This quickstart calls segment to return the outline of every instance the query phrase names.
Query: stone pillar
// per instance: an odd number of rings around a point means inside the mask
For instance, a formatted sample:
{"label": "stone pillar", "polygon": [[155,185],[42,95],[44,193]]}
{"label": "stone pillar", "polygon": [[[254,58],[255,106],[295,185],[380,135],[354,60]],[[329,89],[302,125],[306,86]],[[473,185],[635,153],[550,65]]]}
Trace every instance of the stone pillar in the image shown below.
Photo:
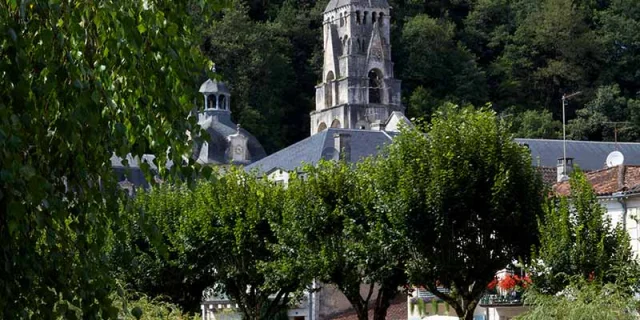
{"label": "stone pillar", "polygon": [[216,109],[219,109],[219,95],[216,94],[215,96],[216,98]]}

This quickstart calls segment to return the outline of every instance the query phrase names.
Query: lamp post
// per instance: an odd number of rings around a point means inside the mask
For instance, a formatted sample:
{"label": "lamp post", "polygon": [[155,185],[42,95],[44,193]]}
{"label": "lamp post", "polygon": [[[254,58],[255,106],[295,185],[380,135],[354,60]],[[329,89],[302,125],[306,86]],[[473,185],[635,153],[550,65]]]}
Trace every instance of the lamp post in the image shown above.
{"label": "lamp post", "polygon": [[567,177],[566,176],[566,164],[567,160],[566,149],[566,126],[565,113],[566,101],[571,98],[577,95],[581,94],[581,92],[579,91],[568,95],[564,94],[563,93],[562,100],[562,111],[563,133],[563,176]]}

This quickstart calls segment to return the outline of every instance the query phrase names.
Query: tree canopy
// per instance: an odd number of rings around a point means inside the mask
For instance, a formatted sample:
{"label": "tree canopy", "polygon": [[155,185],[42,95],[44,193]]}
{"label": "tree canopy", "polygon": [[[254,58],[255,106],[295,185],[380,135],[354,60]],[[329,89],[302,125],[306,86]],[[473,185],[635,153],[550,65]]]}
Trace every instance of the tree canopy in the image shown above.
{"label": "tree canopy", "polygon": [[[386,205],[394,207],[396,228],[405,232],[410,255],[406,265],[411,284],[426,288],[451,306],[461,319],[471,319],[478,302],[497,272],[515,260],[528,258],[531,246],[537,242],[536,222],[541,213],[542,185],[540,178],[531,165],[531,159],[527,150],[513,141],[506,123],[498,119],[493,111],[451,106],[442,110],[424,128],[424,132],[414,129],[399,136],[385,153],[387,177],[396,188],[388,188],[389,195],[385,199]],[[448,288],[449,292],[442,292],[438,288]]]}
{"label": "tree canopy", "polygon": [[620,269],[634,265],[628,235],[622,226],[612,226],[605,210],[597,199],[594,191],[583,173],[578,170],[573,173],[570,180],[571,189],[569,197],[550,198],[544,206],[544,215],[539,221],[540,244],[534,252],[531,270],[532,279],[539,291],[548,294],[554,294],[562,290],[569,285],[573,277],[577,277],[603,283],[616,283],[619,277],[626,278],[627,274]]}
{"label": "tree canopy", "polygon": [[[116,314],[109,296],[114,285],[104,262],[112,234],[109,226],[117,223],[117,191],[110,158],[114,154],[122,158],[130,151],[135,157],[149,151],[155,154],[160,175],[166,174],[166,162],[182,163],[182,156],[191,152],[187,131],[196,132],[195,119],[185,120],[193,104],[199,78],[204,75],[207,60],[197,47],[202,41],[195,18],[199,14],[203,17],[209,16],[215,2],[109,1],[11,1],[0,1],[0,164],[0,288],[0,318],[74,318],[73,308],[77,308],[89,318],[99,316],[110,317]],[[172,171],[192,169],[188,166],[174,166]],[[150,175],[149,165],[143,165],[143,170]]]}

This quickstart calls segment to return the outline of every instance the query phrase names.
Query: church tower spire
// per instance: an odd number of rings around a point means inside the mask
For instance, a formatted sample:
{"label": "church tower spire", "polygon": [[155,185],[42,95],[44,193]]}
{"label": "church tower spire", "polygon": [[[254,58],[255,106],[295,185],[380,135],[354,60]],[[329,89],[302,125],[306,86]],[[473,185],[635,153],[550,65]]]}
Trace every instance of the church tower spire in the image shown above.
{"label": "church tower spire", "polygon": [[385,122],[393,111],[404,111],[401,102],[400,81],[394,78],[391,58],[389,6],[386,0],[331,0],[325,10],[323,27],[324,41],[324,58],[323,77],[321,83],[316,86],[316,110],[311,113],[311,135],[330,127],[357,129],[370,129],[373,122]]}

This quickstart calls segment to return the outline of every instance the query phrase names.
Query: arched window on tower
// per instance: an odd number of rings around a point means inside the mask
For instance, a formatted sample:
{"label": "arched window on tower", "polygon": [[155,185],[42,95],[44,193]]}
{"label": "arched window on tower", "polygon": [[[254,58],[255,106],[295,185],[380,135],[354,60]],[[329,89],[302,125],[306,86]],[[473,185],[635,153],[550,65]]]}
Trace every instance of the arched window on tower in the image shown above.
{"label": "arched window on tower", "polygon": [[376,12],[372,12],[371,19],[372,17],[372,23],[373,25],[376,21]]}
{"label": "arched window on tower", "polygon": [[381,72],[377,69],[373,69],[368,73],[369,83],[369,103],[381,103],[382,80]]}
{"label": "arched window on tower", "polygon": [[323,122],[318,126],[317,132],[321,132],[327,129],[327,125]]}
{"label": "arched window on tower", "polygon": [[344,25],[344,20],[343,15],[344,14],[340,13],[340,27],[343,27]]}
{"label": "arched window on tower", "polygon": [[366,23],[368,17],[368,13],[366,10],[363,15],[363,24],[367,24]]}
{"label": "arched window on tower", "polygon": [[226,104],[226,96],[222,94],[223,95],[220,95],[218,99],[218,103],[219,109],[225,110],[227,109]]}
{"label": "arched window on tower", "polygon": [[332,92],[333,84],[334,86],[333,81],[335,78],[333,71],[329,71],[326,78],[325,85],[325,106],[328,108],[332,106],[333,106]]}
{"label": "arched window on tower", "polygon": [[361,51],[362,46],[361,48],[361,43],[359,38],[358,37],[356,43],[357,45],[356,50],[357,52],[361,52],[362,50]]}
{"label": "arched window on tower", "polygon": [[379,23],[381,26],[384,22],[383,17],[384,19],[384,13],[382,12],[380,12],[378,17]]}
{"label": "arched window on tower", "polygon": [[359,10],[357,11],[356,12],[356,22],[359,26],[361,23],[361,15]]}
{"label": "arched window on tower", "polygon": [[214,109],[216,108],[217,96],[214,94],[209,94],[207,97],[207,104],[206,109]]}
{"label": "arched window on tower", "polygon": [[338,119],[334,119],[331,124],[331,128],[341,128],[341,123]]}

